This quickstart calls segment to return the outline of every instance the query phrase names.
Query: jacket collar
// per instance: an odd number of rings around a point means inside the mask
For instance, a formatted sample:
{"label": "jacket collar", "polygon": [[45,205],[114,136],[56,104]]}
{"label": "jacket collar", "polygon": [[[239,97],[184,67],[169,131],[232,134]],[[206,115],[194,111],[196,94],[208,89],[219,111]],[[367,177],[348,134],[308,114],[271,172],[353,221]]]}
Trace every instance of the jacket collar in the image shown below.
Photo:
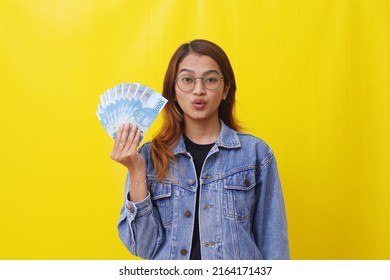
{"label": "jacket collar", "polygon": [[[241,145],[237,132],[229,127],[220,119],[221,126],[221,130],[219,135],[216,141],[216,146],[225,148],[230,149],[237,148],[241,147]],[[178,140],[177,144],[174,146],[173,151],[174,155],[182,154],[186,154],[187,152],[186,147],[184,141],[183,135],[181,135]]]}

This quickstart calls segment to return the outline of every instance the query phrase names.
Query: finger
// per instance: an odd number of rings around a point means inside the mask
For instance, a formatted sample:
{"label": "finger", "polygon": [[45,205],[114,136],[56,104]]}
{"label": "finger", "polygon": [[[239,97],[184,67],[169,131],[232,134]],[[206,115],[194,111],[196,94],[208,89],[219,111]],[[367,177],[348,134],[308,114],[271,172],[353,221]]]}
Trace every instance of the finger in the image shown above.
{"label": "finger", "polygon": [[137,126],[134,124],[133,124],[130,130],[130,132],[127,138],[125,149],[127,152],[130,149],[133,143],[135,135],[137,130]]}
{"label": "finger", "polygon": [[128,123],[126,123],[123,128],[123,129],[120,139],[119,145],[120,149],[122,149],[123,150],[126,144],[126,141],[128,137],[130,128],[130,124]]}
{"label": "finger", "polygon": [[139,144],[141,135],[141,131],[137,126],[137,131],[135,137],[133,141],[133,148],[136,150]]}
{"label": "finger", "polygon": [[140,141],[139,141],[141,133],[141,130],[137,127],[136,127],[133,139],[131,143],[131,147],[130,145],[129,150],[132,154],[136,154],[137,152],[137,148],[139,144]]}
{"label": "finger", "polygon": [[120,142],[119,144],[123,130],[123,125],[120,125],[118,128],[117,134],[115,139],[114,146],[114,150],[117,149],[118,149]]}

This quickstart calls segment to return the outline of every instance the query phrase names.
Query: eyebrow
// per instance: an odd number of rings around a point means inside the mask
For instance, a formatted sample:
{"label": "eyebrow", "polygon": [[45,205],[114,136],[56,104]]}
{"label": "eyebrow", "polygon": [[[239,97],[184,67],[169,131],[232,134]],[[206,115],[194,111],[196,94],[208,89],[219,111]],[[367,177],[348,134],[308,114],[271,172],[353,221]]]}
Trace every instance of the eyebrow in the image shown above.
{"label": "eyebrow", "polygon": [[[203,73],[203,75],[205,74],[216,73],[220,75],[221,75],[218,71],[213,69],[214,70],[209,70]],[[195,71],[188,69],[184,68],[180,70],[178,74],[180,74],[182,72],[188,72],[195,73]]]}

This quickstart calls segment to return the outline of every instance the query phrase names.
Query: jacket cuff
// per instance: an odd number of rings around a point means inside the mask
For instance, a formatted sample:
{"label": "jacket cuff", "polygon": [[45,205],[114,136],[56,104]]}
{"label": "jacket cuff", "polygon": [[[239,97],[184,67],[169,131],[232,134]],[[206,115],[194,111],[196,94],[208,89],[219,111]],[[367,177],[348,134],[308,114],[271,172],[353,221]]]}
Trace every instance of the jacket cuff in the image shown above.
{"label": "jacket cuff", "polygon": [[129,217],[130,221],[134,220],[136,217],[140,217],[145,215],[152,211],[153,206],[151,200],[150,194],[149,191],[147,197],[143,200],[139,202],[133,202],[129,200],[129,192],[126,196],[126,206],[127,216]]}

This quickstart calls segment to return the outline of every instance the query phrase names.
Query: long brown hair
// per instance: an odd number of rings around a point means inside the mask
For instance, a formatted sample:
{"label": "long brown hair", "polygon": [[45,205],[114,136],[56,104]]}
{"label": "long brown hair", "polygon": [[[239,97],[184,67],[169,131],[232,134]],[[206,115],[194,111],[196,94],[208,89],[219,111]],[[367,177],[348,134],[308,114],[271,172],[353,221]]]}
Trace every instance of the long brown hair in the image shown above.
{"label": "long brown hair", "polygon": [[170,161],[174,161],[175,159],[172,149],[181,135],[184,127],[183,114],[181,109],[175,100],[175,81],[179,65],[185,57],[192,53],[211,57],[220,67],[224,80],[224,86],[230,86],[226,99],[220,105],[218,110],[219,116],[228,127],[239,131],[239,126],[234,114],[236,84],[233,70],[229,60],[225,52],[216,44],[207,40],[197,39],[180,46],[173,55],[169,63],[166,73],[164,81],[162,94],[168,101],[162,112],[163,124],[159,131],[152,141],[152,157],[156,172],[157,179],[161,181],[168,175],[168,168]]}

